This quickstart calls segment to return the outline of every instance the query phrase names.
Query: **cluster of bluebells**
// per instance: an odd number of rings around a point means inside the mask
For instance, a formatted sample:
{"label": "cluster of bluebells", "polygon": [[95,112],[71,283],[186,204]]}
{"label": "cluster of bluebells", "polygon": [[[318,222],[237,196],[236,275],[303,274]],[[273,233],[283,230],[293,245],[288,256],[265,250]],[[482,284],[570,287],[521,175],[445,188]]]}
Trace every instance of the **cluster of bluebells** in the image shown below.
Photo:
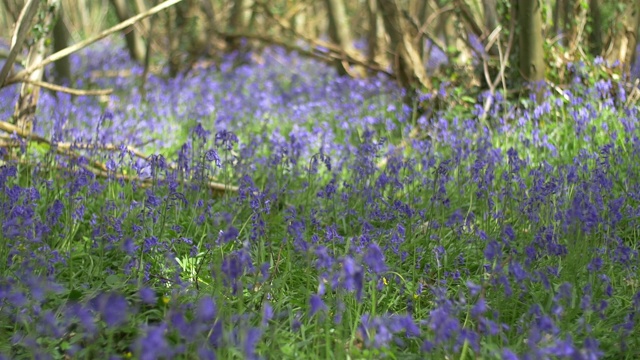
{"label": "cluster of bluebells", "polygon": [[[10,162],[0,168],[0,357],[94,357],[106,350],[114,357],[169,358],[184,356],[212,359],[240,354],[249,360],[292,351],[291,344],[306,343],[309,332],[329,343],[328,349],[356,353],[365,349],[413,353],[442,358],[472,352],[484,357],[593,359],[638,349],[640,307],[637,228],[639,215],[640,139],[635,135],[638,109],[625,107],[625,91],[606,79],[598,79],[594,88],[583,86],[584,65],[571,65],[575,83],[566,93],[525,110],[497,96],[487,114],[480,105],[464,118],[443,111],[415,121],[428,127],[429,137],[413,137],[412,110],[401,104],[402,93],[385,79],[355,80],[336,77],[330,69],[275,48],[264,52],[265,61],[233,67],[233,59],[223,61],[220,73],[197,71],[169,80],[150,76],[144,97],[129,78],[94,79],[96,85],[128,90],[128,98],[112,97],[107,105],[92,99],[43,95],[36,129],[56,142],[131,144],[146,149],[172,147],[176,154],[155,154],[143,160],[125,146],[111,153],[75,148],[76,156],[47,155],[33,168]],[[105,49],[93,49],[89,56],[71,58],[82,71],[121,69],[123,53],[99,56]],[[572,149],[545,130],[543,126],[561,111],[571,118]],[[0,90],[1,105],[13,103],[15,88]],[[90,171],[94,159],[106,163],[105,173]],[[618,124],[605,123],[599,113],[615,113]],[[494,123],[492,132],[476,119],[485,115]],[[222,195],[212,194],[211,181],[223,183]],[[449,89],[444,84],[436,96],[447,99]],[[388,136],[394,132],[404,135],[404,142]],[[129,181],[132,173],[143,182]],[[326,347],[311,350],[320,354]]]}

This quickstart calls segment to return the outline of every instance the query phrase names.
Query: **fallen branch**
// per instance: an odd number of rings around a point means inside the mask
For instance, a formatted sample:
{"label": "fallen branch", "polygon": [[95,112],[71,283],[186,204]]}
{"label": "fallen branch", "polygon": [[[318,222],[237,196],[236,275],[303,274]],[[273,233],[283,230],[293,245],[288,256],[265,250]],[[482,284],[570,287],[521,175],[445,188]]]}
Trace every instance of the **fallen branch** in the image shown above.
{"label": "fallen branch", "polygon": [[[70,148],[60,148],[55,146],[48,140],[38,135],[31,133],[27,133],[19,127],[0,120],[0,129],[6,132],[15,134],[23,140],[46,144],[55,149],[55,153],[76,159],[80,157],[81,155],[77,153]],[[22,147],[18,142],[12,139],[7,141],[5,137],[0,145],[1,147],[10,148]],[[107,170],[107,166],[99,161],[95,160],[91,161],[91,165],[101,170]]]}
{"label": "fallen branch", "polygon": [[[28,134],[18,127],[7,122],[0,121],[0,129],[8,133],[12,133],[23,139],[45,144],[50,146],[58,154],[78,159],[81,155],[74,151],[79,150],[127,151],[136,157],[147,161],[151,158],[134,147],[130,146],[120,146],[113,144],[105,144],[101,145],[95,144],[80,143],[76,144],[63,142],[59,143],[53,143],[47,139],[32,133]],[[116,176],[116,178],[129,181],[136,181],[150,184],[150,179],[141,179],[136,176],[130,176],[122,174],[110,174],[105,164],[96,160],[91,161],[92,168],[85,168],[100,177]],[[214,181],[210,181],[205,185],[213,191],[223,192],[226,191],[235,192],[239,189],[237,186],[222,184]],[[16,148],[22,146],[14,140],[7,137],[0,137],[0,147],[9,148]],[[181,183],[188,183],[188,180],[180,180]],[[176,169],[176,166],[170,166],[171,169]]]}
{"label": "fallen branch", "polygon": [[[100,178],[121,180],[131,182],[135,182],[139,184],[143,187],[151,187],[154,183],[154,182],[166,180],[165,178],[159,178],[155,179],[147,178],[143,179],[138,176],[127,175],[123,174],[116,174],[105,169],[97,169],[80,165],[81,168],[90,172]],[[238,187],[215,182],[208,182],[203,184],[214,193],[234,192],[238,192]],[[14,159],[10,159],[24,165],[33,165],[33,163],[24,160],[12,158]],[[182,184],[187,185],[191,182],[188,180],[176,180]],[[59,170],[69,170],[59,164],[55,167]],[[13,145],[0,141],[0,146],[6,145],[11,146]]]}
{"label": "fallen branch", "polygon": [[[154,181],[160,181],[167,180],[164,178],[158,178],[154,180],[150,178],[143,179],[138,176],[127,175],[121,174],[115,174],[111,172],[104,170],[99,170],[88,168],[87,170],[93,173],[97,176],[103,178],[113,178],[126,181],[140,183],[143,187],[147,187],[153,185]],[[212,191],[217,192],[237,192],[239,187],[215,182],[208,182],[203,184]],[[184,185],[188,185],[191,181],[182,179],[184,180],[176,180],[180,183]]]}

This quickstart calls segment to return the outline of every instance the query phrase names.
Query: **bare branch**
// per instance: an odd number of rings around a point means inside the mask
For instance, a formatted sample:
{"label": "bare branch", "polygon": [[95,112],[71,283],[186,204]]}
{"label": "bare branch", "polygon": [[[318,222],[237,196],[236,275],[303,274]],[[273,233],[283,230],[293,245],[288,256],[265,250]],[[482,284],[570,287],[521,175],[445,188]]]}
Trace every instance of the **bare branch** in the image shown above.
{"label": "bare branch", "polygon": [[[237,37],[258,40],[270,44],[284,47],[285,49],[298,52],[303,55],[309,56],[327,62],[336,61],[334,60],[345,61],[349,63],[362,66],[376,72],[382,73],[394,78],[394,74],[376,64],[371,63],[363,59],[359,59],[339,51],[334,51],[335,45],[318,40],[311,44],[311,49],[305,49],[299,46],[293,45],[289,42],[284,41],[260,34],[251,33],[218,31],[217,34],[223,37]],[[325,47],[326,51],[319,51],[320,47]],[[327,47],[321,44],[329,45]]]}
{"label": "bare branch", "polygon": [[25,41],[33,19],[37,13],[39,2],[38,0],[28,0],[20,14],[12,37],[11,48],[7,56],[6,62],[0,71],[0,88],[2,87],[10,71],[13,67],[15,61],[22,48],[23,43]]}
{"label": "bare branch", "polygon": [[424,26],[420,26],[414,17],[409,14],[407,10],[403,10],[403,16],[414,29],[416,32],[416,36],[412,39],[417,42],[420,38],[425,37],[429,40],[441,51],[446,54],[447,52],[446,45],[434,34],[428,30],[428,27]]}
{"label": "bare branch", "polygon": [[[350,76],[355,78],[359,74],[351,73],[349,65],[351,64],[358,65],[373,71],[387,73],[388,75],[392,75],[385,71],[379,71],[384,69],[379,65],[367,61],[361,53],[354,49],[347,51],[337,44],[316,39],[307,36],[295,30],[287,21],[282,19],[272,11],[269,5],[261,1],[256,2],[256,4],[262,7],[266,14],[275,21],[283,29],[292,33],[299,38],[307,42],[314,48],[322,47],[333,53],[330,55],[331,59],[341,61],[345,71]],[[375,65],[375,68],[371,66]]]}
{"label": "bare branch", "polygon": [[112,34],[122,30],[130,26],[143,19],[153,15],[174,5],[182,1],[183,0],[167,0],[161,4],[152,8],[145,12],[137,15],[115,26],[85,40],[59,51],[47,57],[41,62],[21,71],[7,81],[5,85],[20,82],[30,74],[35,71],[49,64],[76,52]]}
{"label": "bare branch", "polygon": [[67,93],[72,95],[81,96],[102,96],[111,94],[113,91],[113,89],[89,90],[75,89],[46,82],[26,79],[21,82],[23,82],[54,91],[59,92]]}
{"label": "bare branch", "polygon": [[465,2],[461,0],[455,0],[454,3],[457,7],[461,14],[462,20],[468,25],[470,29],[478,38],[482,38],[484,33],[485,34],[489,32],[478,24],[475,19],[471,10]]}

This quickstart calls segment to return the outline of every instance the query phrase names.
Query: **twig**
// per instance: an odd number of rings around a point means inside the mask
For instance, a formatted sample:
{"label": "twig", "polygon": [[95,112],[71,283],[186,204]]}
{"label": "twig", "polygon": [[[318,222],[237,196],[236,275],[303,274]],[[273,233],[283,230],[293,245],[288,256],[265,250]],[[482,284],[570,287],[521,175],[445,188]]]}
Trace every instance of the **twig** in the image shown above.
{"label": "twig", "polygon": [[444,13],[447,12],[455,10],[455,6],[451,4],[449,4],[440,8],[439,8],[426,19],[425,23],[421,25],[420,32],[421,32],[430,27],[432,22],[438,17]]}
{"label": "twig", "polygon": [[447,52],[446,45],[441,42],[433,33],[429,31],[427,27],[421,26],[418,22],[406,9],[402,11],[404,17],[414,29],[416,31],[416,35],[412,38],[415,43],[424,37],[429,40],[441,51],[446,54]]}
{"label": "twig", "polygon": [[30,84],[47,89],[58,92],[67,93],[72,95],[83,96],[102,96],[111,94],[113,91],[113,89],[89,90],[75,89],[67,87],[41,81],[26,79],[25,78],[22,82]]}
{"label": "twig", "polygon": [[462,16],[461,17],[464,22],[469,26],[474,34],[479,38],[481,38],[483,34],[487,32],[483,30],[481,26],[476,22],[471,11],[468,6],[464,1],[459,0],[455,0],[454,3],[460,11]]}
{"label": "twig", "polygon": [[[261,1],[255,3],[262,7],[267,15],[273,19],[277,24],[285,30],[290,32],[308,43],[315,49],[319,47],[324,48],[330,51],[330,55],[328,54],[332,61],[338,60],[342,62],[345,69],[351,77],[356,77],[355,74],[349,73],[349,67],[344,65],[343,63],[359,65],[374,71],[384,73],[390,76],[394,76],[385,70],[377,64],[363,59],[366,58],[358,52],[354,53],[345,53],[344,49],[338,45],[333,43],[311,38],[297,31],[278,16],[272,12],[268,4]],[[273,39],[275,41],[281,42],[280,40]],[[265,42],[275,43],[276,42],[266,41]]]}
{"label": "twig", "polygon": [[[120,77],[121,78],[130,77],[135,75],[131,70],[125,69],[123,70],[95,70],[90,72],[89,75],[90,78],[116,78]],[[154,74],[158,75],[162,74],[162,66],[150,66],[149,71]]]}
{"label": "twig", "polygon": [[[396,78],[394,74],[384,69],[378,65],[364,60],[355,58],[342,52],[337,52],[333,51],[333,45],[318,40],[316,44],[317,47],[313,47],[309,50],[303,48],[299,46],[293,45],[289,42],[280,40],[259,34],[239,32],[230,32],[218,31],[217,34],[222,37],[237,37],[257,40],[274,45],[281,46],[288,50],[297,52],[303,55],[309,56],[318,59],[322,61],[329,62],[337,60],[340,61],[346,61],[352,64],[359,65],[379,73],[382,73],[392,78]],[[322,52],[317,48],[320,47],[324,47],[330,52]],[[329,44],[329,47],[324,46]]]}
{"label": "twig", "polygon": [[137,15],[129,19],[94,36],[59,51],[47,57],[41,62],[21,71],[6,81],[5,85],[7,85],[23,81],[31,73],[47,65],[76,52],[112,34],[128,27],[143,19],[153,15],[182,1],[183,0],[168,0],[154,7],[143,13]]}

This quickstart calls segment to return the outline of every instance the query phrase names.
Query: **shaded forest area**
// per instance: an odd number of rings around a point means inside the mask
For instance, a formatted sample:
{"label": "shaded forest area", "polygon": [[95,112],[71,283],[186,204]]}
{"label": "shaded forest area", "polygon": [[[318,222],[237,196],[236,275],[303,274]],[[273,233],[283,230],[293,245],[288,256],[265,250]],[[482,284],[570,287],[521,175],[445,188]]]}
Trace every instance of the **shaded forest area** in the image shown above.
{"label": "shaded forest area", "polygon": [[[68,55],[96,40],[92,38],[119,23],[129,53],[133,60],[145,66],[141,81],[143,85],[148,72],[167,68],[169,77],[187,73],[199,65],[218,65],[223,54],[236,53],[239,65],[247,54],[256,57],[265,46],[274,45],[332,64],[341,75],[359,78],[383,74],[406,90],[406,102],[422,112],[439,104],[433,102],[416,104],[416,93],[430,93],[436,96],[439,83],[466,84],[472,93],[503,91],[507,97],[520,96],[533,86],[541,99],[543,82],[556,91],[566,87],[571,75],[566,73],[566,63],[602,61],[615,65],[616,77],[631,91],[640,71],[636,53],[638,28],[640,23],[640,5],[637,1],[559,0],[555,1],[457,0],[375,0],[274,1],[254,0],[221,1],[211,0],[158,1],[142,0],[77,1],[63,0],[36,1],[2,0],[0,15],[0,38],[10,39],[9,47],[0,51],[0,57],[7,59],[0,73],[0,87],[23,81],[21,93],[12,122],[28,131],[40,87],[71,91],[54,85],[73,85]],[[42,79],[44,64],[55,63],[55,79]],[[491,99],[483,106],[489,109]]]}

